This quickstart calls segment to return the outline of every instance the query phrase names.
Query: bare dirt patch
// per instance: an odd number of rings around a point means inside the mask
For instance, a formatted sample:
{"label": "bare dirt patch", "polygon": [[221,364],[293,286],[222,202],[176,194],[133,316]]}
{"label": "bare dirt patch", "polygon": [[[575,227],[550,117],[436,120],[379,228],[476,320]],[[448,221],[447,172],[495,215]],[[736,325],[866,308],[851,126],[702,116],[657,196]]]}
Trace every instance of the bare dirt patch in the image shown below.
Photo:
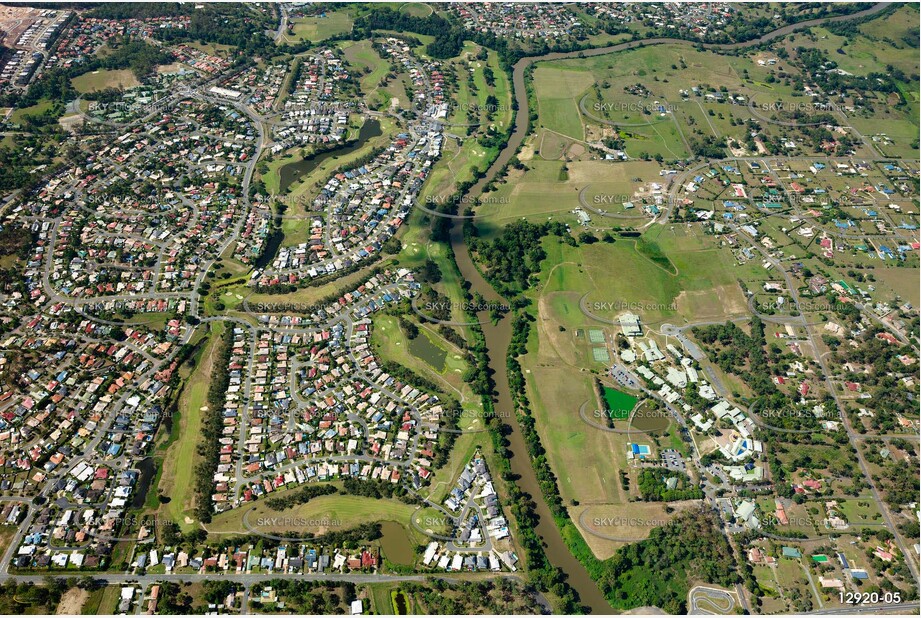
{"label": "bare dirt patch", "polygon": [[69,589],[63,594],[55,612],[58,615],[79,615],[83,606],[89,597],[89,591],[75,587]]}
{"label": "bare dirt patch", "polygon": [[733,317],[747,315],[747,306],[743,293],[737,284],[726,284],[709,290],[689,291],[683,291],[679,293],[675,300],[679,315],[683,316],[690,322],[709,320],[721,320]]}

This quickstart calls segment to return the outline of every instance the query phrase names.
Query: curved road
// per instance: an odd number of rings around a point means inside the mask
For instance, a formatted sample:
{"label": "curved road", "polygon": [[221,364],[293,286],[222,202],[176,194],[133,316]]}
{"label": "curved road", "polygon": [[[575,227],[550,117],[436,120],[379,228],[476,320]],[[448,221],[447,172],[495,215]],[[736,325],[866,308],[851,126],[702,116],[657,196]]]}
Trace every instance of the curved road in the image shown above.
{"label": "curved road", "polygon": [[[525,71],[535,62],[604,55],[650,45],[673,44],[696,45],[691,41],[673,38],[653,38],[626,42],[606,47],[566,52],[555,52],[540,56],[524,57],[513,66],[513,90],[517,106],[517,110],[514,122],[514,129],[505,147],[483,177],[469,190],[469,194],[479,196],[487,184],[518,150],[527,134],[529,115],[527,92],[525,86]],[[881,2],[868,9],[848,15],[810,20],[786,26],[770,32],[757,39],[744,42],[728,44],[702,44],[703,49],[718,51],[726,51],[751,47],[780,38],[796,31],[820,24],[852,20],[879,13],[889,8],[891,4],[887,2]]]}
{"label": "curved road", "polygon": [[[538,523],[535,530],[543,542],[547,558],[553,566],[560,568],[568,577],[568,582],[578,593],[580,602],[592,613],[609,614],[613,611],[597,585],[591,578],[585,568],[571,553],[554,521],[540,490],[517,420],[508,422],[511,432],[508,437],[512,472],[518,476],[517,484],[534,499]],[[668,37],[626,42],[608,47],[522,58],[513,67],[513,89],[517,107],[513,131],[503,149],[484,175],[467,192],[467,196],[479,198],[487,185],[517,152],[528,133],[529,111],[524,72],[535,62],[580,57],[598,56],[649,45],[668,44],[694,44],[684,40]],[[490,367],[495,370],[494,378],[497,391],[496,410],[512,412],[513,408],[506,367],[506,355],[511,339],[511,312],[504,314],[496,324],[489,321],[488,311],[478,314],[486,342]],[[472,260],[463,236],[463,225],[466,218],[455,215],[450,234],[451,244],[458,267],[465,280],[488,301],[507,303],[484,279]],[[704,45],[706,49],[721,50],[740,49],[753,46],[782,37],[794,31],[823,23],[850,20],[881,12],[889,7],[889,3],[878,3],[869,9],[846,16],[812,20],[783,27],[754,40],[742,43]]]}

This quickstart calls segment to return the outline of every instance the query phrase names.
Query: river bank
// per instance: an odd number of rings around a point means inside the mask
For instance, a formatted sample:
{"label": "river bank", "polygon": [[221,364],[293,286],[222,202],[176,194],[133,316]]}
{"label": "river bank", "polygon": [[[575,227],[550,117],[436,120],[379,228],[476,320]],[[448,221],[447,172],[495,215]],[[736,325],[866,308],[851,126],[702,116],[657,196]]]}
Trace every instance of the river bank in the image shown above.
{"label": "river bank", "polygon": [[[567,574],[569,583],[579,595],[581,603],[593,613],[611,614],[613,610],[595,581],[589,575],[584,565],[574,557],[555,522],[539,486],[515,412],[509,386],[506,356],[511,339],[513,314],[506,314],[496,323],[491,322],[487,311],[477,315],[481,323],[497,393],[495,408],[502,418],[508,418],[510,461],[512,472],[518,476],[517,485],[534,498],[539,519],[536,531],[543,542],[548,560]],[[670,44],[691,44],[683,39],[657,38],[627,42],[603,48],[549,54],[521,59],[513,67],[513,92],[517,105],[513,130],[507,143],[482,177],[466,192],[468,197],[477,198],[518,151],[528,133],[530,113],[525,78],[527,69],[536,62],[580,57],[599,56],[649,45]],[[450,241],[457,266],[473,291],[480,293],[487,302],[507,303],[482,276],[474,263],[464,240],[462,219],[454,219],[450,234]],[[864,11],[844,16],[812,20],[779,28],[757,39],[741,43],[704,45],[704,49],[731,50],[756,46],[813,25],[856,19],[881,12],[890,6],[886,3],[880,3]],[[475,198],[464,202],[475,203]]]}

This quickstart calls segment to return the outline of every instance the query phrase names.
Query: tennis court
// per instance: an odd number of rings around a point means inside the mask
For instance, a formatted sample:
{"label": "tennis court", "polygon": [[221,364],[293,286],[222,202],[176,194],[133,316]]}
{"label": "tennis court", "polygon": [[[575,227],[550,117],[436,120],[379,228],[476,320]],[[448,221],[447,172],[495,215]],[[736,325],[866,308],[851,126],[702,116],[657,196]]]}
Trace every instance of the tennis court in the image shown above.
{"label": "tennis court", "polygon": [[610,357],[608,352],[606,348],[602,347],[592,347],[593,360],[606,363],[610,362]]}

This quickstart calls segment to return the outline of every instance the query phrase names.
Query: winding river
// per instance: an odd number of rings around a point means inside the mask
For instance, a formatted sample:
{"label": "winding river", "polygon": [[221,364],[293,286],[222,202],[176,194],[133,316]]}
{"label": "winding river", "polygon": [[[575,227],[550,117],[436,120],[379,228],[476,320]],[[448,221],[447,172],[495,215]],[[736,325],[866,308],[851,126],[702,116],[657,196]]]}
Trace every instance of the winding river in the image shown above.
{"label": "winding river", "polygon": [[[511,470],[519,477],[517,483],[522,490],[533,497],[539,519],[536,531],[543,541],[548,560],[568,576],[568,582],[579,594],[581,604],[587,607],[592,614],[611,614],[613,610],[582,564],[572,555],[553,519],[549,508],[544,500],[519,425],[513,415],[509,421],[510,433]],[[529,113],[524,71],[535,62],[604,55],[649,45],[668,44],[692,44],[685,40],[669,38],[655,38],[626,42],[608,47],[522,58],[513,67],[513,89],[517,104],[514,129],[507,143],[486,173],[468,192],[469,197],[479,197],[487,184],[518,150],[527,134]],[[498,393],[495,409],[503,413],[513,411],[506,367],[506,356],[511,338],[511,314],[506,314],[496,325],[490,321],[488,311],[479,314]],[[451,231],[451,243],[457,264],[462,275],[487,301],[507,304],[486,281],[474,265],[463,237],[463,219],[455,219]],[[823,23],[851,20],[878,13],[889,7],[890,3],[879,3],[868,9],[850,15],[816,19],[782,27],[754,40],[741,43],[704,45],[705,49],[728,50],[750,47],[779,38],[798,30]]]}

